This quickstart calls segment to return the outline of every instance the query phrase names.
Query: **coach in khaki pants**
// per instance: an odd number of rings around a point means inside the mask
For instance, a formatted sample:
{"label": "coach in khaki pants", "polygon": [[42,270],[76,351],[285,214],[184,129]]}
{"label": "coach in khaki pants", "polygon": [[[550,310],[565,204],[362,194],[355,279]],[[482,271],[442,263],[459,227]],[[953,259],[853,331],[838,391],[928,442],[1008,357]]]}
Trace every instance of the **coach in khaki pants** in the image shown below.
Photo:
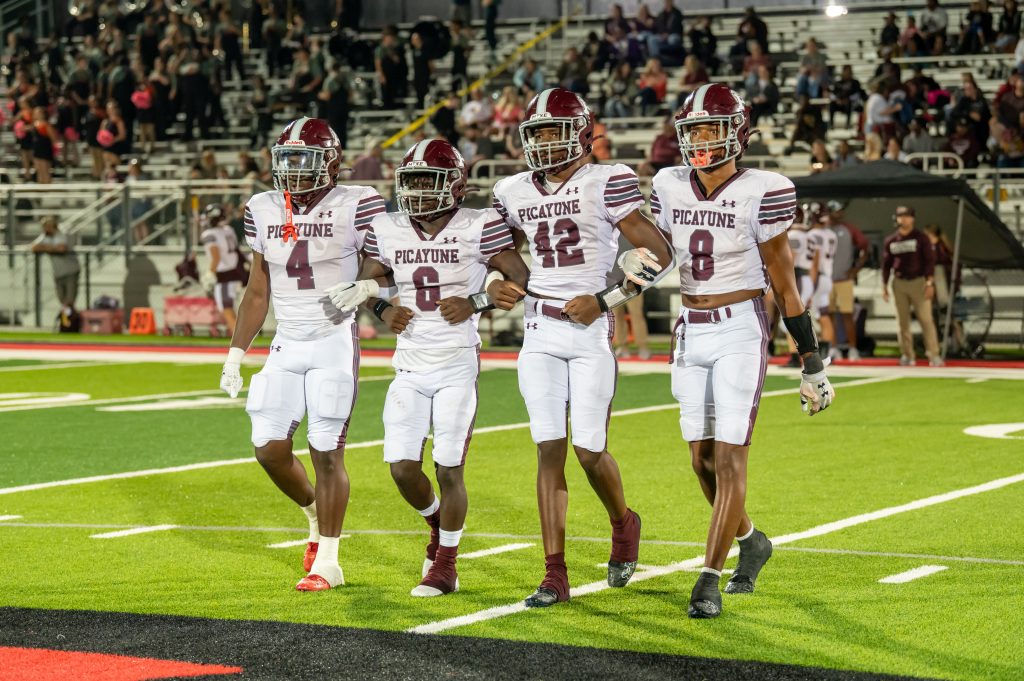
{"label": "coach in khaki pants", "polygon": [[927,236],[915,227],[915,212],[912,207],[898,206],[894,217],[897,228],[896,232],[886,238],[883,248],[883,265],[882,270],[883,300],[889,301],[888,280],[893,275],[893,294],[899,326],[899,342],[901,350],[900,365],[913,365],[915,357],[912,333],[910,327],[910,311],[911,305],[923,332],[926,351],[931,366],[943,366],[943,361],[940,356],[936,329],[932,314],[932,301],[935,295],[934,274],[935,260],[934,251]]}

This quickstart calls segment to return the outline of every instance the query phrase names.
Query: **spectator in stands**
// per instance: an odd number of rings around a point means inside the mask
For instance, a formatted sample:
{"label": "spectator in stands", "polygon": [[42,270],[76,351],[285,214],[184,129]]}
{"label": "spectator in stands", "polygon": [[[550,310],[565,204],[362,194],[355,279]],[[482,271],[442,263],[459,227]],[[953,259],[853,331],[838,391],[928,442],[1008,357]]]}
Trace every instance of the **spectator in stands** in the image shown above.
{"label": "spectator in stands", "polygon": [[454,20],[459,21],[465,24],[470,22],[472,18],[471,5],[471,0],[451,0],[451,18]]}
{"label": "spectator in stands", "polygon": [[258,165],[249,152],[244,150],[239,152],[238,157],[238,167],[233,175],[233,179],[245,179],[258,180],[260,175],[260,170]]}
{"label": "spectator in stands", "polygon": [[253,148],[267,147],[270,132],[273,126],[272,103],[271,97],[262,76],[253,77],[252,86],[252,93],[246,109],[250,116],[250,143]]}
{"label": "spectator in stands", "polygon": [[78,148],[78,143],[80,139],[79,124],[79,108],[75,103],[73,94],[70,88],[65,88],[63,94],[57,99],[55,128],[63,141],[62,150],[62,163],[64,167],[66,179],[71,180],[74,172],[78,170],[81,164]]}
{"label": "spectator in stands", "polygon": [[215,37],[214,48],[222,53],[224,64],[224,78],[230,78],[233,66],[240,84],[245,81],[244,64],[240,41],[241,31],[232,18],[230,9],[226,7],[220,11],[218,24],[215,28]]}
{"label": "spectator in stands", "polygon": [[616,3],[611,5],[608,18],[605,22],[604,30],[605,34],[610,34],[618,28],[624,34],[628,34],[631,29],[629,21],[624,18],[622,5]]}
{"label": "spectator in stands", "polygon": [[71,238],[59,229],[56,217],[45,217],[42,222],[42,233],[31,245],[32,252],[49,254],[55,288],[55,292],[62,309],[62,314],[70,315],[76,304],[80,266],[73,249]]}
{"label": "spectator in stands", "polygon": [[828,93],[827,85],[829,80],[827,72],[820,66],[811,66],[806,73],[801,73],[798,79],[794,94],[798,98],[805,95],[811,99],[816,100],[825,98]]}
{"label": "spectator in stands", "polygon": [[377,77],[381,91],[382,108],[388,110],[399,108],[400,104],[398,100],[405,96],[408,78],[408,71],[404,51],[398,40],[397,29],[393,26],[386,26],[382,32],[381,44],[376,48],[374,60]]}
{"label": "spectator in stands", "polygon": [[507,158],[521,160],[525,157],[522,143],[522,137],[519,133],[519,129],[510,127],[505,130],[503,137],[503,144],[505,153]]}
{"label": "spectator in stands", "polygon": [[1012,78],[1012,88],[997,99],[995,106],[996,116],[995,120],[1003,126],[1019,133],[1024,126],[1024,79],[1018,75]]}
{"label": "spectator in stands", "polygon": [[837,144],[836,152],[833,163],[833,168],[837,169],[862,163],[860,159],[853,150],[848,140],[842,140]]}
{"label": "spectator in stands", "polygon": [[879,40],[877,53],[881,57],[899,56],[899,49],[900,30],[897,24],[897,18],[895,13],[891,12],[885,17],[885,23],[879,34]]}
{"label": "spectator in stands", "polygon": [[431,124],[433,125],[439,135],[443,136],[454,146],[458,146],[459,134],[456,123],[459,110],[461,106],[457,93],[451,92],[444,102],[444,105],[439,108],[430,119]]}
{"label": "spectator in stands", "polygon": [[157,15],[152,12],[144,12],[141,22],[135,32],[135,49],[139,60],[145,72],[152,70],[155,60],[159,53],[159,46],[161,38],[160,27],[156,25]]}
{"label": "spectator in stands", "polygon": [[1013,50],[1018,41],[1021,31],[1021,20],[1022,16],[1017,4],[1016,0],[1003,0],[1004,11],[999,20],[997,33],[994,45],[997,52],[1008,52]]}
{"label": "spectator in stands", "polygon": [[663,68],[660,60],[656,58],[650,58],[637,80],[638,93],[634,100],[635,104],[641,107],[641,116],[646,116],[649,109],[654,108],[664,102],[667,91],[667,75]]}
{"label": "spectator in stands", "polygon": [[52,184],[52,168],[54,160],[54,146],[60,141],[57,132],[49,122],[45,108],[37,106],[32,110],[33,122],[29,129],[29,135],[32,141],[32,146],[31,150],[35,172],[35,179],[38,184]]}
{"label": "spectator in stands", "polygon": [[919,18],[919,29],[927,50],[931,55],[938,55],[944,53],[947,42],[948,17],[946,11],[940,7],[938,0],[926,0],[926,8],[921,11]]}
{"label": "spectator in stands", "polygon": [[745,72],[744,65],[745,59],[751,54],[750,41],[754,41],[758,43],[763,54],[767,54],[769,50],[767,39],[767,28],[765,24],[757,15],[754,7],[748,7],[737,28],[736,39],[729,52],[729,59],[734,75]]}
{"label": "spectator in stands", "polygon": [[889,92],[889,86],[880,82],[875,84],[865,106],[865,119],[864,130],[866,134],[873,133],[885,138],[892,136],[896,133],[896,123],[893,115],[902,110],[902,103],[891,103],[888,98]]}
{"label": "spectator in stands", "polygon": [[864,144],[863,161],[869,162],[883,159],[884,149],[884,144],[881,136],[877,133],[872,132],[865,135]]}
{"label": "spectator in stands", "polygon": [[425,48],[423,37],[417,32],[413,32],[410,37],[411,56],[413,64],[413,85],[416,96],[416,105],[418,109],[423,109],[426,96],[430,89],[433,70],[433,63],[430,57],[430,52]]}
{"label": "spectator in stands", "polygon": [[922,119],[918,117],[912,120],[909,125],[908,134],[904,136],[902,144],[902,149],[906,154],[923,153],[932,153],[937,150],[935,142],[927,131],[926,122]]}
{"label": "spectator in stands", "polygon": [[343,29],[350,29],[356,32],[360,30],[363,7],[363,0],[335,0],[336,4],[336,14],[339,27]]}
{"label": "spectator in stands", "polygon": [[633,73],[633,69],[628,61],[622,61],[617,66],[611,77],[603,83],[602,89],[605,96],[604,116],[608,118],[627,117],[633,114],[633,102],[639,91]]}
{"label": "spectator in stands", "polygon": [[308,36],[303,15],[299,12],[293,12],[291,16],[291,21],[289,25],[282,41],[281,60],[282,65],[287,66],[291,64],[294,53],[301,48],[308,48]]}
{"label": "spectator in stands", "polygon": [[932,366],[942,366],[943,362],[940,356],[936,330],[932,315],[932,301],[934,297],[934,250],[927,236],[915,227],[915,212],[913,207],[897,206],[895,215],[897,230],[886,239],[883,246],[882,295],[884,301],[888,302],[890,298],[888,285],[891,274],[893,278],[893,295],[899,324],[900,364],[905,366],[914,365],[915,350],[910,325],[910,308],[914,309],[915,315],[922,329],[927,355]]}
{"label": "spectator in stands", "polygon": [[31,100],[27,97],[22,97],[18,102],[19,110],[12,122],[12,127],[20,154],[22,165],[22,180],[26,182],[31,180],[33,164],[32,150],[33,146],[33,138],[31,132],[33,125],[33,118]]}
{"label": "spectator in stands", "polygon": [[562,62],[555,73],[559,86],[585,97],[589,89],[587,81],[588,71],[586,63],[576,48],[570,47],[566,51]]}
{"label": "spectator in stands", "polygon": [[153,145],[156,140],[156,116],[154,92],[148,79],[143,78],[141,72],[137,80],[136,89],[131,98],[136,110],[139,127],[139,136],[138,141],[145,154],[151,153]]}
{"label": "spectator in stands", "polygon": [[872,82],[876,81],[884,83],[890,90],[900,88],[902,83],[901,70],[900,66],[892,61],[892,57],[887,57],[875,68],[874,77]]}
{"label": "spectator in stands", "polygon": [[810,77],[817,72],[819,77],[827,85],[829,79],[829,75],[826,54],[821,51],[817,41],[813,38],[809,38],[806,42],[804,48],[804,53],[801,57],[799,75]]}
{"label": "spectator in stands", "polygon": [[903,151],[899,139],[894,136],[889,138],[886,144],[886,150],[883,156],[883,159],[905,163],[907,159],[907,154]]}
{"label": "spectator in stands", "polygon": [[641,3],[638,8],[636,17],[632,20],[629,35],[642,43],[646,47],[649,40],[655,31],[655,21],[648,8],[645,3]]}
{"label": "spectator in stands", "polygon": [[167,139],[167,129],[174,116],[171,99],[171,82],[172,77],[167,67],[166,61],[163,57],[159,56],[155,59],[153,68],[147,78],[152,97],[154,117],[154,135],[156,140],[161,141]]}
{"label": "spectator in stands", "polygon": [[690,54],[685,58],[681,74],[678,93],[675,105],[677,109],[681,108],[687,97],[692,93],[710,80],[708,73],[704,66],[695,54]]}
{"label": "spectator in stands", "polygon": [[746,88],[746,96],[751,105],[751,126],[756,127],[760,119],[765,116],[774,116],[777,111],[780,98],[779,90],[772,77],[768,66],[760,65],[757,70],[757,79],[752,82],[752,87]]}
{"label": "spectator in stands", "polygon": [[[141,197],[136,193],[130,193],[129,212],[133,236],[136,243],[144,241],[150,232],[148,222],[142,219],[152,207],[151,199]],[[141,159],[135,157],[129,161],[128,172],[125,178],[125,184],[130,185],[140,182],[145,182],[152,179],[144,170]]]}
{"label": "spectator in stands", "polygon": [[681,161],[681,154],[674,124],[674,117],[670,116],[663,123],[661,131],[654,139],[651,146],[646,155],[646,160],[637,167],[637,174],[643,176],[652,176],[663,168],[678,165]]}
{"label": "spectator in stands", "polygon": [[522,99],[515,87],[507,86],[503,90],[501,95],[494,108],[494,127],[498,134],[503,136],[508,133],[513,132],[518,136],[518,127],[524,117],[524,109]]}
{"label": "spectator in stands", "polygon": [[846,117],[846,127],[850,126],[853,113],[863,110],[865,94],[859,81],[853,75],[852,67],[844,64],[839,78],[833,82],[829,92],[829,127],[834,128],[834,118],[836,113],[843,113]]}
{"label": "spectator in stands", "polygon": [[963,81],[963,92],[952,108],[949,116],[951,120],[967,119],[980,148],[984,149],[989,133],[989,121],[991,117],[991,111],[984,97],[973,78],[969,77]]}
{"label": "spectator in stands", "polygon": [[390,175],[390,170],[383,158],[383,149],[379,139],[370,136],[367,140],[366,151],[355,160],[348,178],[352,180],[367,181],[378,181],[388,179]]}
{"label": "spectator in stands", "polygon": [[497,38],[495,29],[501,0],[480,0],[484,11],[485,25],[485,39],[489,47],[489,61],[492,63],[496,61],[495,52],[497,45]]}
{"label": "spectator in stands", "polygon": [[826,127],[822,112],[822,107],[811,103],[806,95],[800,98],[795,116],[795,126],[786,153],[792,153],[797,147],[797,143],[801,142],[809,146],[817,139],[824,139],[826,135]]}
{"label": "spectator in stands", "polygon": [[476,125],[486,129],[490,127],[494,114],[490,99],[482,87],[474,89],[470,93],[470,97],[463,106],[459,118],[459,123],[463,126]]}
{"label": "spectator in stands", "polygon": [[[270,2],[267,7],[266,17],[263,23],[262,34],[268,78],[275,78],[278,68],[283,65],[282,54],[282,44],[287,30],[284,21],[278,17],[277,10],[274,3]],[[172,13],[172,17],[176,15]]]}
{"label": "spectator in stands", "polygon": [[611,68],[623,61],[627,61],[634,69],[643,62],[643,55],[646,48],[639,40],[624,33],[618,27],[613,27],[612,32],[605,35],[598,49],[598,56],[594,67],[600,69],[606,66]]}
{"label": "spectator in stands", "polygon": [[908,15],[906,21],[906,26],[901,33],[899,39],[899,53],[905,57],[913,57],[924,56],[929,53],[926,43],[917,26],[916,19],[913,15]]}
{"label": "spectator in stands", "polygon": [[833,169],[834,159],[828,151],[825,140],[821,139],[815,139],[811,145],[809,168],[810,175],[828,171]]}
{"label": "spectator in stands", "polygon": [[182,141],[192,141],[195,126],[198,122],[200,130],[200,138],[205,139],[209,138],[208,119],[206,113],[207,100],[210,84],[202,69],[198,50],[194,47],[187,48],[177,70],[176,90],[181,102],[181,108],[185,114],[184,132],[182,137]]}
{"label": "spectator in stands", "polygon": [[201,179],[212,180],[217,178],[219,166],[215,154],[211,149],[207,149],[202,154],[198,165],[200,173]]}
{"label": "spectator in stands", "polygon": [[[119,165],[121,156],[130,153],[130,143],[127,136],[127,129],[118,104],[113,100],[108,100],[106,108],[107,116],[101,127],[101,131],[105,131],[109,135],[104,135],[100,142],[103,147],[104,164],[107,174]],[[104,145],[104,141],[110,142]]]}
{"label": "spectator in stands", "polygon": [[96,0],[83,0],[79,4],[79,11],[77,15],[70,16],[64,27],[64,34],[69,38],[77,35],[86,36],[91,36],[96,34],[98,27],[98,17],[96,9]]}
{"label": "spectator in stands", "polygon": [[493,148],[491,144],[490,139],[486,134],[482,134],[479,128],[475,124],[465,128],[458,147],[460,152],[464,158],[467,166],[467,171],[471,171],[473,166],[480,161],[493,157]]}
{"label": "spectator in stands", "polygon": [[663,10],[654,18],[654,30],[648,41],[648,55],[652,58],[661,58],[663,63],[675,66],[682,63],[683,53],[682,45],[683,27],[683,13],[674,6],[674,0],[663,0]]}
{"label": "spectator in stands", "polygon": [[327,120],[330,126],[337,133],[342,149],[347,148],[348,123],[351,98],[351,89],[349,81],[340,61],[334,60],[329,73],[317,95],[318,103],[318,117]]}
{"label": "spectator in stands", "polygon": [[594,140],[592,146],[591,156],[592,158],[591,162],[595,163],[606,162],[612,160],[612,142],[607,127],[601,120],[596,112],[591,113],[594,126]]}
{"label": "spectator in stands", "polygon": [[451,74],[453,87],[463,87],[468,81],[468,59],[473,47],[473,32],[471,27],[457,20],[453,20],[449,27],[452,55],[452,61]]}
{"label": "spectator in stands", "polygon": [[988,0],[972,0],[970,8],[962,24],[957,53],[962,54],[976,54],[986,51],[989,45],[995,39],[994,20],[988,6]]}
{"label": "spectator in stands", "polygon": [[717,72],[720,62],[717,53],[717,38],[712,31],[711,20],[710,16],[704,15],[696,20],[688,34],[690,45],[690,54],[696,57],[699,61],[713,72]]}
{"label": "spectator in stands", "polygon": [[83,135],[89,149],[92,162],[92,175],[94,180],[98,181],[102,179],[104,174],[105,162],[103,154],[104,148],[100,141],[100,131],[106,118],[106,109],[98,101],[96,95],[90,95],[88,101],[88,108],[83,125]]}
{"label": "spectator in stands", "polygon": [[970,121],[965,118],[957,118],[954,124],[952,133],[948,137],[944,150],[957,154],[962,159],[965,168],[978,168],[980,155],[983,148],[976,136],[972,131]]}
{"label": "spectator in stands", "polygon": [[771,57],[767,55],[756,41],[750,40],[748,46],[748,55],[744,58],[741,72],[745,80],[755,78],[757,67],[763,65],[772,70],[773,65]]}
{"label": "spectator in stands", "polygon": [[513,83],[522,95],[526,96],[527,92],[540,92],[546,88],[546,81],[544,75],[537,62],[528,57],[516,71],[513,76]]}

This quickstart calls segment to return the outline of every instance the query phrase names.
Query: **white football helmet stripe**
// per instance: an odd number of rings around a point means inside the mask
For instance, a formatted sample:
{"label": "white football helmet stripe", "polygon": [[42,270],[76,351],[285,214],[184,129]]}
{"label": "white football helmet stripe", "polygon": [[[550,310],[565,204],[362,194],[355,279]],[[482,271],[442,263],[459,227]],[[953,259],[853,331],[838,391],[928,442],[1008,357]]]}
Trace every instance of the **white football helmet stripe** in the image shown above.
{"label": "white football helmet stripe", "polygon": [[296,141],[301,140],[301,134],[306,122],[311,119],[308,117],[303,117],[294,122],[291,129],[289,137],[289,141]]}
{"label": "white football helmet stripe", "polygon": [[553,92],[554,88],[550,88],[541,92],[538,99],[538,103],[536,111],[536,114],[543,114],[547,113],[547,105],[550,94]]}
{"label": "white football helmet stripe", "polygon": [[429,145],[432,140],[421,140],[414,148],[413,161],[424,161],[424,156],[427,149]]}
{"label": "white football helmet stripe", "polygon": [[707,83],[699,88],[696,92],[691,110],[694,112],[703,111],[704,109],[704,99],[706,93],[711,86],[711,83]]}

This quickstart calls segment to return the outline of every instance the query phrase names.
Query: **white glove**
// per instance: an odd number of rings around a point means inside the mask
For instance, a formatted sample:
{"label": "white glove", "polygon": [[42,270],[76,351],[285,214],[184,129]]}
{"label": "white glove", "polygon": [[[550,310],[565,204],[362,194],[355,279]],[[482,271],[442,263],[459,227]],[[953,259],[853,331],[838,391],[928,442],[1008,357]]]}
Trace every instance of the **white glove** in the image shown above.
{"label": "white glove", "polygon": [[327,289],[326,292],[335,306],[343,312],[347,313],[353,311],[370,297],[380,297],[380,286],[375,280],[360,280],[353,282],[343,282]]}
{"label": "white glove", "polygon": [[220,382],[220,388],[226,392],[231,398],[236,398],[243,387],[244,382],[240,374],[240,363],[245,351],[240,348],[233,347],[229,349],[228,357],[223,366]]}
{"label": "white glove", "polygon": [[208,291],[212,291],[215,287],[217,282],[216,273],[206,270],[200,274],[200,283],[202,287]]}
{"label": "white glove", "polygon": [[657,258],[648,248],[637,248],[623,252],[618,259],[618,264],[627,279],[641,287],[651,285],[663,267],[658,262]]}
{"label": "white glove", "polygon": [[800,397],[803,411],[811,416],[827,408],[835,398],[835,391],[827,377],[826,373],[823,368],[820,372],[809,375],[805,373],[801,373]]}

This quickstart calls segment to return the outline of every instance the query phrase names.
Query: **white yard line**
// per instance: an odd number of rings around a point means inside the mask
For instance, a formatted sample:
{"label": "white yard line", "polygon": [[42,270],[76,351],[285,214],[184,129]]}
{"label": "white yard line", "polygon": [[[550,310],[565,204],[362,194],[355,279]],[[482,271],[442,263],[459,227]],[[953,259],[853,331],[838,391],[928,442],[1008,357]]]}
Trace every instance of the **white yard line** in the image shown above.
{"label": "white yard line", "polygon": [[[1024,481],[1024,473],[965,488],[862,514],[816,526],[804,531],[771,538],[774,545],[781,545],[827,534],[899,514],[994,490]],[[525,603],[519,602],[491,608],[465,615],[427,623],[408,629],[412,633],[438,633],[526,611]],[[636,582],[689,570],[702,565],[705,558],[701,555],[690,559],[647,570],[634,576],[632,581]],[[610,588],[605,580],[586,584],[570,590],[571,597],[577,597],[603,591]],[[738,554],[738,548],[733,548],[727,556],[732,557]]]}
{"label": "white yard line", "polygon": [[[254,461],[253,457],[239,458],[204,462],[154,469],[150,469],[38,483],[5,488],[0,488],[0,495],[112,480],[182,472],[250,463]],[[612,411],[611,416],[615,417],[675,409],[680,408],[677,402],[640,408]],[[528,428],[529,422],[474,428],[474,435]],[[898,377],[883,376],[856,380],[838,384],[840,393],[843,387],[871,384],[894,380]],[[378,446],[383,445],[383,440],[374,440],[346,444],[346,450]],[[769,397],[798,394],[798,387],[765,392],[761,397]],[[308,449],[294,451],[297,455],[308,454]],[[200,391],[204,394],[221,391]],[[153,395],[144,399],[153,399]]]}
{"label": "white yard line", "polygon": [[473,559],[515,551],[533,547],[535,543],[512,543],[491,548],[472,552],[460,555],[458,559]]}
{"label": "white yard line", "polygon": [[879,579],[879,583],[888,584],[902,584],[946,570],[948,566],[932,565],[925,565],[907,571]]}
{"label": "white yard line", "polygon": [[18,366],[14,366],[0,367],[0,372],[11,372],[32,371],[52,369],[59,369],[102,366],[112,365],[112,362],[91,361],[93,362],[48,363]]}
{"label": "white yard line", "polygon": [[110,532],[91,535],[91,538],[100,539],[116,538],[154,532],[164,531],[174,529],[179,526],[168,523],[163,525],[147,526],[124,530]]}
{"label": "white yard line", "polygon": [[[266,548],[275,549],[282,549],[300,546],[304,546],[309,542],[308,537],[300,540],[292,540],[266,545]],[[342,534],[338,537],[341,539],[350,538],[352,534]]]}
{"label": "white yard line", "polygon": [[4,521],[4,522],[8,521],[15,520],[22,518],[22,515],[0,515],[0,521]]}

